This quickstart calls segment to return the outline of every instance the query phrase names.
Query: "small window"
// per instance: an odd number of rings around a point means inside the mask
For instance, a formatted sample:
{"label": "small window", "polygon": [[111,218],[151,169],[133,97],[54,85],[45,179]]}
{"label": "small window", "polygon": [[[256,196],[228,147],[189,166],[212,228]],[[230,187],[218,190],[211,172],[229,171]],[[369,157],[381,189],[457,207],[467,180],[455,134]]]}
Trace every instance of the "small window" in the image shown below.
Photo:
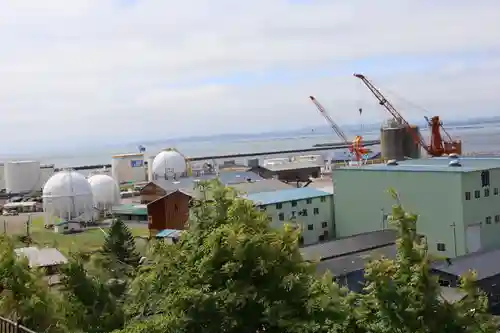
{"label": "small window", "polygon": [[313,214],[316,215],[320,214],[319,213],[319,208],[314,208],[313,210]]}
{"label": "small window", "polygon": [[383,214],[383,220],[386,221],[388,220],[388,216],[390,215],[387,214]]}
{"label": "small window", "polygon": [[277,203],[276,205],[276,209],[282,209],[282,203]]}
{"label": "small window", "polygon": [[441,279],[440,278],[438,282],[439,284],[439,285],[444,287],[448,287],[450,286],[450,282],[447,280]]}
{"label": "small window", "polygon": [[296,207],[297,205],[297,201],[291,201],[291,205],[292,207]]}
{"label": "small window", "polygon": [[314,230],[314,228],[313,224],[309,224],[307,228],[309,229],[307,230]]}
{"label": "small window", "polygon": [[446,251],[446,247],[444,243],[437,243],[437,251],[443,252]]}
{"label": "small window", "polygon": [[326,229],[323,233],[324,237],[325,240],[329,239],[329,233]]}
{"label": "small window", "polygon": [[328,227],[328,223],[326,222],[322,222],[322,228],[327,228]]}
{"label": "small window", "polygon": [[482,187],[485,187],[490,186],[490,174],[488,170],[481,172],[481,179]]}
{"label": "small window", "polygon": [[298,241],[299,245],[303,245],[304,244],[304,240],[303,236],[299,236]]}
{"label": "small window", "polygon": [[484,188],[484,195],[485,197],[489,197],[490,195],[490,189],[486,188],[485,190]]}
{"label": "small window", "polygon": [[303,209],[301,213],[303,213],[300,215],[304,216],[308,216],[308,212],[307,209]]}
{"label": "small window", "polygon": [[318,236],[318,240],[321,242],[325,240],[324,235],[322,234]]}
{"label": "small window", "polygon": [[499,189],[498,188],[494,188],[494,194],[495,196],[499,195]]}
{"label": "small window", "polygon": [[321,203],[322,202],[326,202],[326,197],[324,196],[320,198]]}
{"label": "small window", "polygon": [[284,221],[284,213],[280,213],[279,212],[278,217],[280,221]]}
{"label": "small window", "polygon": [[311,204],[312,203],[312,199],[307,199],[306,202],[306,204]]}
{"label": "small window", "polygon": [[476,199],[480,198],[480,191],[479,190],[475,190],[474,193],[474,195]]}
{"label": "small window", "polygon": [[495,215],[495,223],[499,223],[500,221],[500,215]]}
{"label": "small window", "polygon": [[485,219],[486,224],[491,224],[492,222],[492,217],[491,216],[487,216]]}
{"label": "small window", "polygon": [[291,214],[291,218],[296,218],[296,211],[292,211]]}
{"label": "small window", "polygon": [[471,200],[471,192],[467,191],[469,192],[465,192],[465,200]]}

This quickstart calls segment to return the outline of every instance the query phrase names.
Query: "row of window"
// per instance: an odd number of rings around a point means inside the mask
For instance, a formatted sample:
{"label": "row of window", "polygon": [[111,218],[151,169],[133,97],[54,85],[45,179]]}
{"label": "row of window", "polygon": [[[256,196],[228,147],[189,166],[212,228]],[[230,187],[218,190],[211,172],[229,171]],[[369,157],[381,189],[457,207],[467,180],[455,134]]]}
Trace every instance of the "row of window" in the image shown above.
{"label": "row of window", "polygon": [[[292,207],[296,207],[298,203],[299,202],[295,200],[290,202]],[[276,203],[276,209],[282,209],[283,205],[283,203]],[[306,199],[306,204],[312,204],[312,199],[308,198],[310,199]],[[326,197],[320,197],[320,201],[323,202],[327,201],[326,200]]]}
{"label": "row of window", "polygon": [[[303,209],[297,213],[296,211],[292,211],[290,217],[287,218],[292,219],[293,219],[297,217],[297,215],[302,216],[308,216],[308,211],[307,209]],[[278,217],[280,221],[284,221],[285,219],[285,215],[284,213],[280,213],[279,212]],[[313,215],[319,215],[319,208],[313,208]]]}
{"label": "row of window", "polygon": [[[318,241],[320,242],[325,241],[329,239],[329,234],[328,230],[324,230],[322,234],[318,236]],[[304,240],[303,236],[299,236],[298,242],[299,240],[299,245],[303,245],[304,241]]]}
{"label": "row of window", "polygon": [[[474,197],[475,199],[479,199],[481,196],[481,191],[479,190],[475,190],[474,193]],[[469,191],[465,192],[465,200],[471,200],[471,193],[472,192]],[[490,195],[490,190],[489,188],[485,188],[484,191],[484,197],[489,197]],[[499,188],[494,188],[493,191],[493,195],[498,196],[499,194]]]}
{"label": "row of window", "polygon": [[[491,224],[492,222],[492,216],[487,216],[485,219],[485,223],[487,224]],[[500,215],[495,215],[494,218],[494,222],[496,223],[500,223]]]}

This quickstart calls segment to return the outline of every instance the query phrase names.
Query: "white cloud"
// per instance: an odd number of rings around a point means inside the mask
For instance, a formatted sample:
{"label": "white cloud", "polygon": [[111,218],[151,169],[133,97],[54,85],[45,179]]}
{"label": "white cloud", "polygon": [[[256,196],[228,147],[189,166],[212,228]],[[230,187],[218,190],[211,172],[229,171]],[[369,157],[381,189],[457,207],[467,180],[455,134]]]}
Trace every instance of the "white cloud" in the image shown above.
{"label": "white cloud", "polygon": [[[391,90],[446,117],[492,115],[500,108],[500,95],[495,92],[500,82],[500,65],[497,59],[500,51],[500,5],[494,0],[467,1],[353,0],[270,1],[188,0],[181,1],[137,0],[44,0],[0,1],[0,79],[1,133],[17,139],[8,142],[13,149],[53,143],[64,139],[65,143],[95,142],[105,137],[110,142],[125,139],[142,139],[222,132],[250,132],[325,124],[306,97],[312,93],[329,108],[331,115],[341,123],[358,122],[358,105],[366,106],[362,121],[373,122],[386,116],[366,90],[348,72],[358,65],[382,89]],[[408,118],[418,118],[422,115],[396,99],[395,103]],[[291,73],[287,79],[265,78],[278,71]],[[413,57],[402,65],[397,59]],[[238,79],[238,75],[245,77],[252,76],[251,80]]]}

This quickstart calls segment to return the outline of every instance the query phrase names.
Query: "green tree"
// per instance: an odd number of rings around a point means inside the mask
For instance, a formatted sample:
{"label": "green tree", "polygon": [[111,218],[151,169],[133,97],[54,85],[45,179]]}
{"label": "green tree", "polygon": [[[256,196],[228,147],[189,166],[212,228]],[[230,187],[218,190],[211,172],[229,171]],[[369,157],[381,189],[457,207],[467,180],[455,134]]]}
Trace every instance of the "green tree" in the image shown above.
{"label": "green tree", "polygon": [[34,269],[31,269],[26,258],[19,258],[15,253],[11,240],[5,236],[0,236],[0,311],[1,315],[19,323],[31,329],[42,332],[65,332],[64,309],[63,301],[55,294],[51,293],[41,273]]}
{"label": "green tree", "polygon": [[103,265],[113,271],[127,271],[127,268],[134,268],[138,266],[140,260],[140,256],[136,248],[135,240],[130,230],[122,220],[118,219],[114,219],[112,224],[105,239],[105,241],[101,252],[105,257],[100,259]]}
{"label": "green tree", "polygon": [[191,216],[189,230],[176,245],[158,244],[150,260],[152,264],[142,269],[132,284],[129,312],[131,319],[124,332],[236,332],[240,333],[273,332],[327,332],[343,328],[347,312],[340,296],[342,292],[330,278],[316,279],[314,272],[314,266],[303,261],[299,252],[296,233],[288,230],[274,230],[269,227],[267,216],[254,208],[251,202],[237,197],[234,191],[215,182],[200,184],[200,190],[209,200],[195,201]]}
{"label": "green tree", "polygon": [[477,290],[470,276],[463,276],[462,281],[462,289],[467,295],[464,301],[452,304],[447,303],[440,295],[440,287],[435,277],[430,274],[430,260],[425,242],[418,237],[416,231],[417,216],[404,211],[395,192],[391,192],[397,203],[393,208],[390,221],[399,230],[399,238],[397,242],[397,255],[395,260],[382,259],[374,261],[367,265],[365,272],[365,277],[368,283],[365,289],[367,294],[360,298],[362,306],[358,307],[356,314],[359,321],[369,332],[405,332],[410,333],[427,332],[431,333],[482,332],[496,332],[492,318],[487,312],[487,304],[485,296]]}
{"label": "green tree", "polygon": [[83,263],[76,255],[63,269],[63,286],[61,290],[63,294],[68,301],[68,306],[66,310],[68,321],[72,331],[91,332],[108,332],[123,327],[124,315],[121,302],[113,294],[110,285],[97,277],[89,275]]}

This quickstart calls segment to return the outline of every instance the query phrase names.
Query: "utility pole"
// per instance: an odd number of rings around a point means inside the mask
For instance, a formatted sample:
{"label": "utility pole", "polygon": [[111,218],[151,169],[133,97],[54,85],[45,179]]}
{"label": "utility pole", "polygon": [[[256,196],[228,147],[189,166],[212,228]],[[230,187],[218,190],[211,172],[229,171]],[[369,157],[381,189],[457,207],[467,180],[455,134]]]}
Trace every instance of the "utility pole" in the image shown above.
{"label": "utility pole", "polygon": [[456,258],[457,256],[457,244],[456,239],[457,241],[456,236],[456,224],[454,221],[450,226],[452,227],[453,231],[453,236],[454,250],[454,254]]}

